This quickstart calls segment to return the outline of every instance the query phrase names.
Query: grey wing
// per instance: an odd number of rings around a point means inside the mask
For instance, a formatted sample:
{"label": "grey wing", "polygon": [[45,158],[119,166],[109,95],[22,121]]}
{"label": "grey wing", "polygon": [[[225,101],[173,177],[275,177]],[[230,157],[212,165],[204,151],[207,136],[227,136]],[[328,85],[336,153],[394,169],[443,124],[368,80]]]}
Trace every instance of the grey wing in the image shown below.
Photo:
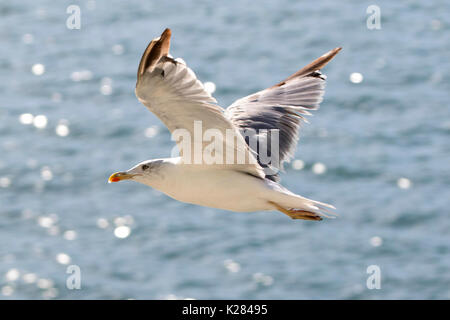
{"label": "grey wing", "polygon": [[228,107],[225,114],[235,126],[239,128],[250,148],[256,152],[258,156],[257,160],[264,169],[266,177],[274,181],[279,181],[278,173],[283,163],[293,157],[299,137],[299,131],[302,121],[306,122],[305,115],[310,115],[309,111],[318,109],[323,98],[326,77],[319,70],[327,64],[342,48],[337,48],[330,51],[278,84],[238,100]]}

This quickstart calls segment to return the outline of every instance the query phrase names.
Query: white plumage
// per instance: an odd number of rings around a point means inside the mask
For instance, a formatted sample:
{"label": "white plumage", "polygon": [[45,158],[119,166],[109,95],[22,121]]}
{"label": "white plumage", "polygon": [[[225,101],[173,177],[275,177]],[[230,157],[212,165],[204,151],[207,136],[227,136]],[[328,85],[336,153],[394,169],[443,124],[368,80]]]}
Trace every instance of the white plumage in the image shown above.
{"label": "white plumage", "polygon": [[[278,170],[282,168],[282,163],[292,158],[298,139],[298,133],[301,122],[309,112],[318,108],[324,92],[325,76],[318,71],[335,56],[341,48],[336,48],[311,63],[287,79],[272,87],[238,100],[225,111],[216,104],[216,100],[206,91],[191,69],[180,59],[173,59],[169,54],[171,31],[167,28],[159,38],[153,40],[146,49],[139,65],[136,88],[136,97],[164,123],[174,136],[179,131],[186,133],[191,137],[189,145],[180,138],[177,142],[181,152],[179,157],[144,161],[127,171],[113,174],[108,181],[113,182],[128,179],[148,185],[163,192],[176,200],[199,205],[240,212],[267,210],[278,210],[295,219],[318,220],[332,213],[333,206],[296,195],[279,184]],[[279,160],[268,164],[262,161],[261,151],[243,138],[242,132],[249,131],[248,139],[256,138],[262,141],[269,141],[270,135],[267,130],[279,131]],[[204,132],[213,132],[214,139],[205,139],[204,134],[197,135]],[[208,162],[206,155],[212,155],[217,162]],[[269,151],[275,150],[274,145],[268,144]],[[245,159],[244,163],[236,163],[237,159]],[[233,162],[227,162],[231,153]],[[233,139],[229,140],[231,131]]]}

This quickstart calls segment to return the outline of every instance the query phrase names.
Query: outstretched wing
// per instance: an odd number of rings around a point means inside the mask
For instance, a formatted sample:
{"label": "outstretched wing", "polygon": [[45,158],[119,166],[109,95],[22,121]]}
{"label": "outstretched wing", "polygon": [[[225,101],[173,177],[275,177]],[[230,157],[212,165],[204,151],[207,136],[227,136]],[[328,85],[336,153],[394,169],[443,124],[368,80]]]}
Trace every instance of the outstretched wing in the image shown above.
{"label": "outstretched wing", "polygon": [[[169,54],[171,31],[167,28],[159,38],[152,40],[145,51],[141,59],[138,70],[136,88],[135,92],[138,99],[165,124],[178,144],[183,161],[195,164],[223,165],[227,168],[226,156],[245,157],[245,161],[239,164],[238,169],[260,177],[264,177],[264,173],[250,150],[234,125],[224,116],[223,109],[218,106],[215,99],[204,89],[203,85],[196,77],[193,71],[181,60],[172,58]],[[230,137],[230,132],[235,133],[231,142],[226,136]],[[205,133],[209,132],[209,139],[203,139]],[[236,165],[236,162],[230,161],[229,165]]]}
{"label": "outstretched wing", "polygon": [[271,87],[235,101],[232,105],[227,108],[225,113],[232,123],[246,133],[247,142],[252,139],[266,144],[263,151],[260,143],[255,150],[255,145],[248,144],[258,154],[257,159],[266,172],[266,177],[274,181],[279,181],[278,173],[284,161],[288,161],[294,154],[299,137],[299,129],[305,115],[310,115],[309,111],[318,109],[324,93],[326,76],[319,72],[342,48],[335,48],[309,64],[283,81]]}

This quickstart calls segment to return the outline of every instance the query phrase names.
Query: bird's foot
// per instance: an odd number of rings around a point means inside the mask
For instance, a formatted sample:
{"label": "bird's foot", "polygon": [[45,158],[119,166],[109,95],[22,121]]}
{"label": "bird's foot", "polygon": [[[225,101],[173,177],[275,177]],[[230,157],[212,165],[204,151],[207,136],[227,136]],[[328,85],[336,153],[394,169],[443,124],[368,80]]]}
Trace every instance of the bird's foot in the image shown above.
{"label": "bird's foot", "polygon": [[271,202],[276,208],[276,209],[292,218],[292,219],[296,219],[311,220],[318,221],[323,220],[321,216],[313,212],[298,209],[288,208],[284,208],[273,202]]}
{"label": "bird's foot", "polygon": [[286,214],[292,218],[292,219],[296,219],[311,220],[318,221],[322,220],[322,217],[315,213],[307,211],[294,209],[288,209]]}

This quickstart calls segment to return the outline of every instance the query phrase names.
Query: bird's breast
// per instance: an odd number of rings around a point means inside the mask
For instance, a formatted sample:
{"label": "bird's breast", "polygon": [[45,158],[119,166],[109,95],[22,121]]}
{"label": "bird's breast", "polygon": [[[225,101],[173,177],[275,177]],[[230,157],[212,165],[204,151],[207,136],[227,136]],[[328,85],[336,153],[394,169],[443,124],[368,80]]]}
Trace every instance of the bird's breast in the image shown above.
{"label": "bird's breast", "polygon": [[247,211],[266,210],[267,204],[264,200],[264,194],[270,191],[262,180],[248,174],[238,171],[223,169],[204,169],[197,167],[187,168],[184,166],[164,175],[165,182],[153,187],[179,201],[204,206],[234,211]]}

